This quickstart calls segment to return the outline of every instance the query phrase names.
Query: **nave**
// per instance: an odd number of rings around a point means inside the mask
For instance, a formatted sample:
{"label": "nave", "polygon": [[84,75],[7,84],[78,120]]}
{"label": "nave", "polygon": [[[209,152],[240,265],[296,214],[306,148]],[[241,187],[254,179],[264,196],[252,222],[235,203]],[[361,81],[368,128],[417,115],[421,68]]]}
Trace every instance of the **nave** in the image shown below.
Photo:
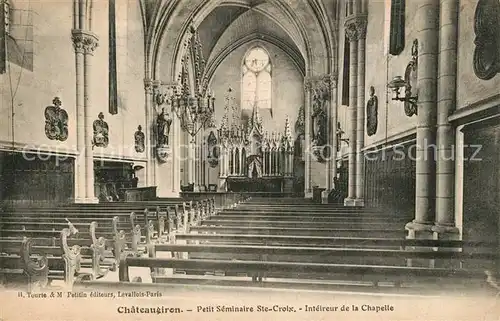
{"label": "nave", "polygon": [[131,286],[138,289],[144,284],[183,284],[213,286],[330,290],[340,290],[349,292],[434,294],[481,290],[491,294],[495,294],[495,282],[487,277],[494,271],[497,258],[496,245],[487,240],[477,241],[427,240],[407,239],[401,227],[409,218],[396,216],[376,208],[359,208],[320,204],[297,198],[262,198],[236,194],[221,207],[216,207],[214,197],[193,201],[171,198],[144,201],[98,204],[79,204],[57,207],[45,207],[13,208],[3,213],[1,223],[2,282],[5,287],[23,288],[27,291],[63,289],[88,290]]}
{"label": "nave", "polygon": [[[315,301],[341,308],[349,300],[384,307],[394,301],[393,319],[460,320],[492,320],[489,303],[498,303],[500,268],[500,52],[499,0],[236,0],[82,0],[50,2],[38,0],[0,0],[0,222],[0,295],[14,303],[7,310],[0,306],[0,320],[26,320],[17,312],[41,313],[37,319],[85,319],[83,312],[95,313],[89,320],[140,316],[140,304],[176,308],[191,300],[186,309],[209,311],[215,301],[289,305],[298,296],[309,306]],[[68,297],[66,301],[33,301],[60,292]],[[306,315],[298,313],[289,319],[330,319],[333,315]],[[120,296],[118,291],[129,294],[162,293],[163,298]],[[385,319],[389,314],[358,314],[356,319]],[[423,307],[425,301],[434,304],[435,314]],[[73,314],[60,308],[74,303]]]}

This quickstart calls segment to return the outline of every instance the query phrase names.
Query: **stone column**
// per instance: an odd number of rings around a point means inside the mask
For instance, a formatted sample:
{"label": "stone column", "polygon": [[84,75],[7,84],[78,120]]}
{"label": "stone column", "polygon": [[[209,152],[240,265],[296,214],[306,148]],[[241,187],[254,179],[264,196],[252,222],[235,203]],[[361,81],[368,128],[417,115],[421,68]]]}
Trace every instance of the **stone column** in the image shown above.
{"label": "stone column", "polygon": [[365,54],[366,56],[365,48],[366,38],[367,18],[367,14],[357,14],[355,21],[358,39],[358,58],[357,91],[357,114],[356,147],[356,193],[355,206],[364,206],[365,171],[364,154],[363,150],[365,134]]}
{"label": "stone column", "polygon": [[86,190],[85,185],[86,181],[85,154],[85,121],[84,98],[84,63],[83,34],[80,30],[73,29],[72,32],[72,39],[75,51],[76,81],[76,125],[77,143],[78,157],[76,158],[75,175],[75,202],[80,203],[85,201],[85,196]]}
{"label": "stone column", "polygon": [[416,194],[415,219],[406,225],[409,238],[427,238],[432,237],[431,228],[434,222],[435,194],[435,156],[433,150],[435,139],[437,86],[438,52],[438,39],[439,3],[434,0],[420,0],[416,15],[416,25],[418,41],[418,64],[417,68],[418,78],[418,110],[416,142]]}
{"label": "stone column", "polygon": [[331,90],[330,108],[331,112],[330,132],[331,150],[330,163],[330,167],[331,175],[330,173],[331,185],[331,189],[335,189],[334,180],[337,175],[337,167],[336,163],[337,155],[337,146],[341,143],[337,141],[336,129],[337,131],[338,113],[337,109],[338,105],[337,97],[338,99],[337,75],[332,75],[330,80]]}
{"label": "stone column", "polygon": [[98,39],[96,35],[90,32],[86,32],[83,43],[84,53],[84,122],[85,127],[84,134],[85,144],[84,152],[85,174],[86,178],[85,185],[86,190],[85,197],[87,202],[97,203],[98,199],[95,197],[94,184],[94,170],[92,145],[93,133],[93,121],[95,116],[89,112],[92,101],[91,82],[92,84],[92,60],[93,54],[98,45]]}
{"label": "stone column", "polygon": [[311,146],[311,87],[311,79],[308,77],[306,77],[304,86],[305,92],[305,99],[304,104],[305,116],[304,120],[305,124],[305,142],[304,146],[305,160],[304,185],[304,194],[305,198],[312,198],[311,175],[311,155],[312,151]]}
{"label": "stone column", "polygon": [[174,195],[180,193],[180,184],[181,178],[180,179],[181,146],[181,134],[180,121],[176,116],[175,118],[175,113],[172,112],[172,119],[171,130],[169,139],[172,156],[172,180],[173,178],[172,187],[172,191]]}
{"label": "stone column", "polygon": [[355,206],[357,174],[356,171],[356,154],[357,124],[357,91],[358,63],[358,38],[355,15],[351,15],[346,19],[345,26],[345,31],[350,43],[350,70],[349,93],[348,121],[350,125],[349,130],[349,147],[348,156],[349,160],[348,167],[348,195],[344,202],[344,205],[349,206]]}
{"label": "stone column", "polygon": [[145,118],[146,122],[145,126],[145,148],[147,161],[146,168],[146,179],[145,186],[153,186],[152,173],[152,169],[154,165],[154,137],[153,133],[154,101],[154,96],[153,81],[150,79],[144,79],[145,99]]}
{"label": "stone column", "polygon": [[454,147],[455,141],[454,129],[448,121],[448,116],[453,112],[456,102],[457,48],[458,16],[459,4],[459,0],[441,0],[440,17],[440,30],[439,67],[437,101],[437,137],[436,141],[437,149],[436,178],[436,214],[435,225],[433,229],[436,238],[452,236],[458,236],[458,230],[455,225],[454,208],[454,166],[455,151]]}
{"label": "stone column", "polygon": [[[152,100],[149,105],[152,107],[147,115],[147,120],[150,125],[148,128],[148,133],[151,138],[151,148],[149,152],[151,156],[150,157],[153,161],[148,163],[147,175],[149,176],[148,185],[151,186],[160,186],[160,166],[162,166],[160,162],[156,161],[156,152],[158,135],[155,131],[156,118],[158,114],[156,110],[156,101]],[[164,87],[161,80],[156,79],[152,81],[153,87],[153,97],[157,94],[164,94]],[[157,107],[161,112],[161,108],[165,108],[168,106],[162,105]]]}
{"label": "stone column", "polygon": [[329,153],[326,164],[325,190],[321,193],[322,203],[328,203],[328,196],[333,188],[333,179],[336,174],[336,170],[335,161],[337,153],[336,146],[336,134],[335,136],[337,117],[337,94],[336,90],[337,86],[337,77],[334,75],[329,75],[324,78],[328,86],[327,90],[329,91],[329,107],[327,110],[327,144],[329,147]]}

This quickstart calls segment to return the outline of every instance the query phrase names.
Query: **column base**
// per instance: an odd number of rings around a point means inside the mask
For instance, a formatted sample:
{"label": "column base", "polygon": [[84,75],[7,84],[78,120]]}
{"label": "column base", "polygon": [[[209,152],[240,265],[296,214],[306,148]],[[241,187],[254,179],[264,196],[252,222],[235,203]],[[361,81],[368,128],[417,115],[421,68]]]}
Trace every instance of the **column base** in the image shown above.
{"label": "column base", "polygon": [[460,236],[460,232],[458,228],[454,226],[450,225],[441,225],[436,223],[432,228],[433,234],[434,232],[434,237],[436,240],[441,239],[454,240],[458,240]]}
{"label": "column base", "polygon": [[[430,223],[421,223],[413,221],[406,224],[405,229],[408,232],[407,239],[428,240],[432,240],[434,236],[432,229],[434,224]],[[406,259],[407,266],[412,267],[421,267],[434,268],[435,264],[434,260],[430,259]],[[431,247],[407,246],[404,250],[411,251],[432,251],[435,250]]]}
{"label": "column base", "polygon": [[363,207],[365,206],[364,199],[360,198],[356,198],[358,199],[354,199],[354,203],[355,205],[353,206],[359,207]]}
{"label": "column base", "polygon": [[307,199],[311,199],[313,198],[313,194],[312,190],[306,191],[308,190],[304,191],[304,198]]}
{"label": "column base", "polygon": [[79,204],[95,204],[99,203],[99,199],[97,198],[75,198],[74,201],[74,203]]}
{"label": "column base", "polygon": [[344,206],[352,207],[356,206],[355,199],[351,198],[345,198],[344,201]]}
{"label": "column base", "polygon": [[[433,235],[434,240],[460,240],[460,232],[458,228],[454,226],[450,225],[441,225],[437,224],[432,227]],[[463,264],[460,260],[444,259],[435,260],[434,266],[440,268],[454,268],[456,269],[463,268]],[[460,252],[462,248],[458,247],[456,248],[450,247],[437,247],[433,250],[440,252]]]}

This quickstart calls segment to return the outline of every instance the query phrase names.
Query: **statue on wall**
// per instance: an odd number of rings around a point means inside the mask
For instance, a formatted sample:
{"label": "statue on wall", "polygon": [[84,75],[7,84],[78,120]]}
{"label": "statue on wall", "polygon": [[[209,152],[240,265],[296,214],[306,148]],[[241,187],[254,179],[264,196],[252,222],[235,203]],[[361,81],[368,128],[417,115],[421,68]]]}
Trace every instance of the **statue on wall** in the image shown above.
{"label": "statue on wall", "polygon": [[139,125],[137,130],[134,135],[135,141],[135,148],[136,152],[140,153],[144,152],[145,148],[145,136],[143,132],[142,131],[142,127],[143,126]]}
{"label": "statue on wall", "polygon": [[370,86],[369,93],[370,97],[367,103],[366,112],[367,128],[367,132],[368,136],[371,136],[375,134],[377,130],[378,122],[378,99],[376,95],[375,94],[375,90],[373,86]]}
{"label": "statue on wall", "polygon": [[165,113],[165,108],[162,108],[162,112],[158,115],[156,123],[157,124],[158,142],[157,140],[158,146],[168,146],[169,144],[169,138],[170,128],[172,121],[172,119],[169,113]]}
{"label": "statue on wall", "polygon": [[68,138],[68,115],[66,111],[61,107],[62,103],[59,97],[55,97],[52,102],[54,106],[49,106],[45,108],[45,133],[47,137],[51,140],[55,140],[64,141]]}
{"label": "statue on wall", "polygon": [[109,128],[107,122],[104,121],[104,115],[101,111],[98,116],[98,119],[93,122],[93,129],[94,133],[93,140],[93,146],[102,147],[107,147],[109,142]]}
{"label": "statue on wall", "polygon": [[219,159],[220,151],[219,149],[217,137],[215,135],[214,131],[211,131],[207,139],[208,151],[208,155],[207,157],[210,167],[215,168],[219,163]]}
{"label": "statue on wall", "polygon": [[326,139],[327,133],[327,117],[326,112],[324,107],[325,101],[321,89],[316,89],[314,93],[313,99],[312,112],[312,125],[313,131],[312,135],[313,144],[316,146],[322,146],[327,143]]}
{"label": "statue on wall", "polygon": [[304,106],[299,107],[299,111],[297,119],[295,123],[295,135],[296,139],[294,143],[294,148],[295,156],[298,157],[303,158],[304,147],[305,141],[305,113]]}

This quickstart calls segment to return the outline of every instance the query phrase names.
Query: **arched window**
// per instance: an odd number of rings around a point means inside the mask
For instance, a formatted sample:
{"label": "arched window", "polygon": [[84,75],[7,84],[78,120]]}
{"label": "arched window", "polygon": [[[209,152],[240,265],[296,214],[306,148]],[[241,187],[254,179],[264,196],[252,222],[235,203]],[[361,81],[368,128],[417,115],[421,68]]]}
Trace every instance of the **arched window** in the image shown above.
{"label": "arched window", "polygon": [[241,159],[242,157],[241,164],[241,174],[244,175],[246,174],[247,166],[247,161],[246,157],[247,157],[246,153],[246,149],[244,147],[241,152]]}
{"label": "arched window", "polygon": [[234,172],[234,161],[233,157],[234,153],[232,149],[229,154],[229,173],[231,176]]}
{"label": "arched window", "polygon": [[236,148],[235,153],[235,157],[234,155],[235,161],[235,175],[240,175],[240,153],[238,148]]}
{"label": "arched window", "polygon": [[246,53],[242,68],[242,90],[241,103],[242,109],[248,109],[252,110],[255,103],[259,109],[271,109],[272,93],[272,89],[271,66],[269,54],[261,47],[254,47]]}

